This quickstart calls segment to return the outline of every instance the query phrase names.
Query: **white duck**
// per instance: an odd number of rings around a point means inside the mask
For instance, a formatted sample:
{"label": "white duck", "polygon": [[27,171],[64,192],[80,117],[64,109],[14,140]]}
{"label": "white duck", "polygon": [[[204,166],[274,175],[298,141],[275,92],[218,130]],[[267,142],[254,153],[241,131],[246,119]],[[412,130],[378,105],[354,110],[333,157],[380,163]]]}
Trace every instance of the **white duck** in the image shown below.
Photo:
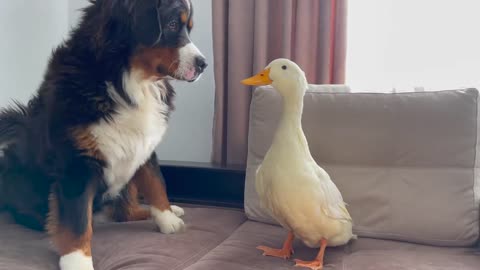
{"label": "white duck", "polygon": [[318,256],[312,261],[306,261],[296,260],[296,266],[306,267],[316,270],[323,268],[323,259],[326,246],[336,246],[345,244],[356,237],[352,232],[352,220],[347,210],[341,194],[325,170],[318,166],[311,155],[307,141],[302,129],[301,121],[303,109],[303,100],[308,84],[304,73],[297,64],[287,59],[277,59],[270,63],[265,70],[250,78],[243,80],[242,84],[259,86],[271,84],[283,97],[283,113],[271,146],[256,173],[256,190],[260,198],[261,203],[280,224],[290,232],[281,250],[259,245],[258,249],[264,251],[264,255],[285,258],[289,258],[293,252],[292,243],[294,237],[298,237],[309,247],[321,247]]}

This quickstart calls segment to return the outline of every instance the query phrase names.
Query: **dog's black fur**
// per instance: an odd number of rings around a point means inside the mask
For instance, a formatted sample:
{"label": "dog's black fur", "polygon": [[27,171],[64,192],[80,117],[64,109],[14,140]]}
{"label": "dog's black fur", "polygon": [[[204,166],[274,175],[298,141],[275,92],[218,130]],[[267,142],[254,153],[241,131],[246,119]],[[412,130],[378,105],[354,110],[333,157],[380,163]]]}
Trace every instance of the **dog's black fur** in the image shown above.
{"label": "dog's black fur", "polygon": [[[58,223],[69,228],[77,235],[84,233],[87,223],[87,212],[89,192],[94,190],[97,207],[104,203],[101,199],[103,193],[107,188],[102,175],[106,160],[100,155],[85,154],[89,149],[79,148],[77,140],[72,134],[72,130],[85,128],[101,120],[111,121],[115,116],[118,101],[114,100],[108,92],[106,82],[111,83],[121,98],[131,106],[136,106],[135,101],[130,99],[122,82],[123,72],[131,70],[131,59],[143,48],[167,48],[170,54],[175,54],[175,49],[183,46],[189,41],[188,35],[193,24],[180,21],[180,12],[185,10],[186,1],[177,0],[91,0],[91,5],[84,10],[83,18],[64,43],[54,50],[42,82],[36,94],[26,106],[16,102],[12,107],[1,110],[0,116],[0,146],[4,146],[3,155],[0,159],[0,207],[8,209],[13,215],[16,221],[31,228],[40,230],[45,228],[49,205],[48,199],[53,193],[58,203]],[[166,117],[173,108],[174,90],[165,78],[170,77],[179,79],[172,67],[179,55],[169,55],[173,62],[156,65],[155,76],[165,84],[165,92],[162,96],[162,101],[170,107]],[[158,166],[153,152],[148,162],[153,166]],[[199,58],[200,63],[197,71],[201,73],[206,65]],[[191,21],[192,12],[188,12]]]}

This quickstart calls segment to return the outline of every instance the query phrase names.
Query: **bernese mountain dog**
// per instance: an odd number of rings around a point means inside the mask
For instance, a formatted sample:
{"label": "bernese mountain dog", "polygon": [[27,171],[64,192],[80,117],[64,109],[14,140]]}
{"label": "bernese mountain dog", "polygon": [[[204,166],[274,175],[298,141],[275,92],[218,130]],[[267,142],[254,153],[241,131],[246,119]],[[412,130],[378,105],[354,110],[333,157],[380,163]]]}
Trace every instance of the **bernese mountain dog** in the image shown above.
{"label": "bernese mountain dog", "polygon": [[[191,0],[90,0],[77,27],[72,30],[68,38],[54,50],[42,82],[36,94],[26,105],[17,103],[0,111],[0,207],[9,211],[17,222],[34,229],[46,229],[60,256],[60,269],[65,270],[93,270],[91,247],[93,213],[107,211],[115,221],[134,221],[152,218],[161,231],[168,234],[182,231],[185,225],[180,216],[184,213],[181,208],[170,205],[154,151],[164,135],[173,105],[174,91],[169,80],[196,81],[207,67],[206,59],[188,37],[193,25]],[[150,205],[149,210],[140,206],[139,195]]]}

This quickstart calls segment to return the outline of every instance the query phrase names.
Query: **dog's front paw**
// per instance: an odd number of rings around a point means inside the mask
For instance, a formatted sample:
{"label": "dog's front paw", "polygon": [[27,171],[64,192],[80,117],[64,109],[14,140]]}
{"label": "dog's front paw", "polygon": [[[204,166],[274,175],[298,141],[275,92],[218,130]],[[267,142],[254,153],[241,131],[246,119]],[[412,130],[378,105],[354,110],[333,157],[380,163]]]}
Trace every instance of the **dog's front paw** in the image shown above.
{"label": "dog's front paw", "polygon": [[180,218],[172,211],[168,210],[162,211],[153,207],[152,208],[151,210],[153,219],[159,228],[162,233],[167,234],[171,234],[185,231],[185,225],[184,221]]}
{"label": "dog's front paw", "polygon": [[176,216],[179,217],[185,216],[184,215],[185,213],[183,208],[180,207],[175,205],[171,205],[171,209]]}
{"label": "dog's front paw", "polygon": [[93,266],[92,257],[88,256],[85,256],[82,251],[76,251],[69,254],[65,255],[60,258],[59,265],[61,270],[94,270]]}

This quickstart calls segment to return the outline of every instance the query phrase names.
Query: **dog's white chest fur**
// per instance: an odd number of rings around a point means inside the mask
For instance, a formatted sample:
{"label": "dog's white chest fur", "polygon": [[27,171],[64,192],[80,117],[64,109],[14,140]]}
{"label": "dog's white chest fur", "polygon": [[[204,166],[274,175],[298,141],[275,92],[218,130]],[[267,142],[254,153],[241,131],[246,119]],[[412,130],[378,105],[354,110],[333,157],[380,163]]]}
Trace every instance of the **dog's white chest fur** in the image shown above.
{"label": "dog's white chest fur", "polygon": [[[100,151],[104,156],[108,165],[104,170],[104,179],[108,187],[107,193],[104,196],[111,197],[116,196],[132,178],[138,168],[148,160],[165,133],[167,125],[166,113],[168,112],[168,105],[163,102],[161,98],[161,92],[166,89],[158,89],[165,85],[154,85],[150,83],[133,83],[126,79],[124,82],[132,99],[135,100],[136,106],[129,106],[112,91],[110,91],[113,98],[117,100],[120,104],[112,119],[108,121],[103,120],[92,128],[92,134],[96,139]],[[109,89],[114,89],[110,85]]]}

